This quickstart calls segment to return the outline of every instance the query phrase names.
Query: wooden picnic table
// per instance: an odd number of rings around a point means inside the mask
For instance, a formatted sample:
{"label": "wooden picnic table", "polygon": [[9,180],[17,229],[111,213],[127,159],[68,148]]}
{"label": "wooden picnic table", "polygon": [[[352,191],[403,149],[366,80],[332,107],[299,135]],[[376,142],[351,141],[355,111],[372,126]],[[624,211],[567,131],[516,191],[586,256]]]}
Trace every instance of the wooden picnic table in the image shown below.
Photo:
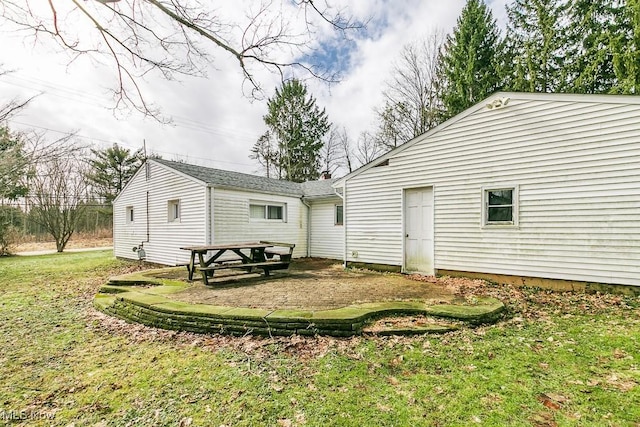
{"label": "wooden picnic table", "polygon": [[[189,280],[193,280],[193,275],[196,269],[202,273],[204,284],[209,286],[209,278],[212,277],[215,271],[221,269],[240,268],[251,272],[253,268],[261,268],[264,272],[265,276],[269,276],[270,270],[287,269],[291,261],[291,254],[282,254],[275,252],[265,254],[266,249],[274,246],[274,243],[268,242],[247,242],[243,243],[235,243],[195,246],[183,247],[179,249],[191,251],[190,261],[187,267],[189,274]],[[238,256],[232,260],[225,260],[220,258],[227,252],[232,252]],[[280,255],[280,260],[267,261],[267,258],[272,259],[274,254]],[[294,245],[276,243],[275,245],[284,245],[289,246],[292,253]],[[207,257],[209,252],[213,252],[211,256]]]}

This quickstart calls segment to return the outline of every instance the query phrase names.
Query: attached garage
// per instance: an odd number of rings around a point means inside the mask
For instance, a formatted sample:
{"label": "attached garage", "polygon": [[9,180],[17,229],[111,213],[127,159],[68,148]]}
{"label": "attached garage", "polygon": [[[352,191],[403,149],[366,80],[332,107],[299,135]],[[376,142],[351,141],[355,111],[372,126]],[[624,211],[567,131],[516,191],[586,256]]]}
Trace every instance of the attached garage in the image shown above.
{"label": "attached garage", "polygon": [[429,274],[462,272],[639,286],[640,282],[640,96],[497,93],[486,100],[337,181],[333,186],[344,195],[345,263],[382,264],[408,272],[417,271]]}

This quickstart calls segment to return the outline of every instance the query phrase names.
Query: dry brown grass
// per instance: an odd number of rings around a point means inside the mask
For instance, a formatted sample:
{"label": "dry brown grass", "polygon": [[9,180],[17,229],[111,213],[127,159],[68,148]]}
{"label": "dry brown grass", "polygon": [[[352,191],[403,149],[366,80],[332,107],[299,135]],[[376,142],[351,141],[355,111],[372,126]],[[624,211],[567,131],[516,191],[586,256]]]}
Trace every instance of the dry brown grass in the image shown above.
{"label": "dry brown grass", "polygon": [[[66,249],[102,247],[108,248],[113,246],[113,238],[110,236],[106,237],[98,235],[98,236],[81,235],[76,237],[72,237],[68,243]],[[12,253],[33,251],[50,250],[56,250],[56,245],[54,240],[41,242],[37,241],[23,242],[12,246]]]}

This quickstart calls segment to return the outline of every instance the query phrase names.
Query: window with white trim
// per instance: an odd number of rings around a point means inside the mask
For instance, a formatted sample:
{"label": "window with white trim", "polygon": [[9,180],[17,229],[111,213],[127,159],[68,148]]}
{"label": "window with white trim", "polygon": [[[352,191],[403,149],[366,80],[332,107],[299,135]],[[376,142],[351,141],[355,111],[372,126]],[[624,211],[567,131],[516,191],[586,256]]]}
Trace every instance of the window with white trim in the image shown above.
{"label": "window with white trim", "polygon": [[335,205],[335,225],[343,225],[344,220],[344,216],[343,205],[341,204],[337,204],[339,205]]}
{"label": "window with white trim", "polygon": [[134,223],[134,210],[133,206],[127,206],[126,209],[126,223],[129,224]]}
{"label": "window with white trim", "polygon": [[180,202],[179,198],[174,200],[169,200],[168,203],[168,221],[171,222],[179,222],[180,220],[181,215],[180,208]]}
{"label": "window with white trim", "polygon": [[489,226],[496,225],[518,225],[518,186],[498,186],[496,187],[487,187],[483,188],[483,225]]}
{"label": "window with white trim", "polygon": [[250,212],[250,218],[253,220],[265,220],[286,221],[286,204],[269,203],[251,202],[249,208]]}

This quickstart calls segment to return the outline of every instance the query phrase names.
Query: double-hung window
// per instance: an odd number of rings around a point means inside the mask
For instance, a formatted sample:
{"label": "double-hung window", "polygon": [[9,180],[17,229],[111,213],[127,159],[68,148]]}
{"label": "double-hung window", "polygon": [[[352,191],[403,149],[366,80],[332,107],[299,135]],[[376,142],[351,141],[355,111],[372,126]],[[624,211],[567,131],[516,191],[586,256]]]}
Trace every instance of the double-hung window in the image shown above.
{"label": "double-hung window", "polygon": [[286,221],[286,204],[275,203],[271,203],[251,202],[249,207],[251,220],[265,220]]}
{"label": "double-hung window", "polygon": [[487,187],[483,188],[483,225],[487,226],[500,225],[505,225],[518,226],[518,186],[498,186],[496,187]]}
{"label": "double-hung window", "polygon": [[179,222],[180,220],[181,215],[180,208],[180,200],[169,200],[168,203],[168,221],[171,222]]}
{"label": "double-hung window", "polygon": [[335,205],[335,225],[340,226],[338,225],[343,225],[344,221],[344,218],[343,205],[341,204],[337,205]]}
{"label": "double-hung window", "polygon": [[134,210],[133,206],[127,206],[126,209],[126,222],[127,224],[131,224],[134,223]]}

